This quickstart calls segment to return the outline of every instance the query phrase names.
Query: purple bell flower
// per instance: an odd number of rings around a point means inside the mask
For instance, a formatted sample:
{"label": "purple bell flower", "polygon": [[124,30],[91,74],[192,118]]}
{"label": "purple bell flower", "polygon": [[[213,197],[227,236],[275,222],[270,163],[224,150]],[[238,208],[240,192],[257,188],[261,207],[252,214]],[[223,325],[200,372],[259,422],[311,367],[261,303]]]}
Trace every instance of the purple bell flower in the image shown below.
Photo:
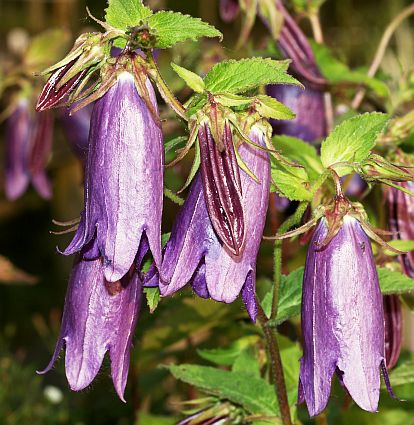
{"label": "purple bell flower", "polygon": [[5,192],[8,199],[15,200],[24,194],[30,182],[42,198],[46,199],[50,199],[52,195],[52,191],[51,184],[47,176],[45,169],[51,152],[53,139],[53,116],[48,112],[44,112],[35,114],[31,114],[29,100],[22,98],[18,102],[16,107],[7,121],[6,138]]}
{"label": "purple bell flower", "polygon": [[[49,364],[40,374],[50,371],[58,357],[62,347],[66,347],[65,363],[66,375],[71,389],[75,391],[82,390],[90,384],[97,374],[102,364],[105,354],[109,351],[112,379],[116,390],[120,398],[124,401],[124,392],[127,380],[132,339],[138,316],[142,295],[142,282],[138,272],[133,266],[130,272],[117,282],[107,282],[104,277],[104,266],[102,258],[91,260],[83,260],[78,255],[73,268],[66,297],[61,329],[55,351]],[[137,263],[140,263],[142,255],[146,250],[143,251]]]}
{"label": "purple bell flower", "polygon": [[240,12],[240,6],[238,0],[220,0],[219,7],[220,16],[223,21],[227,23],[233,22],[238,16]]}
{"label": "purple bell flower", "polygon": [[[214,230],[210,220],[205,201],[202,180],[200,173],[196,176],[187,199],[178,216],[172,231],[170,239],[166,246],[160,272],[159,285],[162,296],[169,296],[191,282],[196,293],[204,298],[211,298],[217,301],[228,303],[234,302],[241,291],[246,308],[254,321],[256,316],[255,285],[256,258],[262,237],[268,204],[270,177],[270,167],[268,154],[244,143],[239,149],[240,155],[249,168],[259,178],[258,183],[245,173],[241,172],[242,203],[245,218],[246,236],[244,249],[238,257],[232,254],[228,248],[221,243]],[[252,129],[249,137],[256,143],[264,146],[264,135],[257,127]],[[148,284],[154,284],[154,278]]]}
{"label": "purple bell flower", "polygon": [[91,248],[83,252],[83,259],[92,259],[101,255],[104,259],[104,276],[110,282],[117,282],[130,270],[143,239],[147,239],[157,266],[161,263],[161,221],[163,198],[163,139],[158,116],[155,94],[149,79],[145,79],[145,85],[152,109],[138,93],[132,75],[125,72],[120,74],[116,83],[107,93],[96,102],[92,113],[89,140],[89,148],[85,182],[85,206],[77,232],[64,254],[69,255],[82,250],[87,244]]}
{"label": "purple bell flower", "polygon": [[[387,197],[389,208],[389,222],[390,230],[396,233],[396,237],[405,240],[414,240],[414,198],[398,189],[390,188],[388,191]],[[414,278],[414,251],[409,252],[399,256],[401,264],[405,272],[409,277]],[[400,183],[396,182],[395,184],[402,186],[411,191],[414,191],[414,182],[408,182]]]}
{"label": "purple bell flower", "polygon": [[299,386],[299,402],[305,401],[311,416],[318,415],[326,407],[330,393],[332,376],[336,371],[341,382],[354,400],[362,409],[373,412],[377,410],[380,391],[380,369],[382,369],[387,385],[391,393],[385,362],[384,321],[382,298],[374,259],[369,239],[357,219],[347,215],[339,231],[326,246],[322,246],[328,232],[326,220],[321,219],[313,236],[307,256],[303,285],[302,310],[302,328],[304,340],[304,353],[301,363]]}
{"label": "purple bell flower", "polygon": [[385,326],[385,351],[387,368],[391,369],[397,364],[401,350],[402,342],[402,311],[401,302],[398,295],[388,295],[383,297],[383,302]]}

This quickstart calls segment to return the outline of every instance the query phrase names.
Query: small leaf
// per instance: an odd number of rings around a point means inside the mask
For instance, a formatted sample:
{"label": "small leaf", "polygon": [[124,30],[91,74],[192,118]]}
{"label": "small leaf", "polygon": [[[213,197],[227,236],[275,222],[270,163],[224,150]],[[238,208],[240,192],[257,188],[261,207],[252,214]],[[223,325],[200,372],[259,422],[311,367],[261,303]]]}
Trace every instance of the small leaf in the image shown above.
{"label": "small leaf", "polygon": [[309,201],[313,198],[312,193],[308,190],[309,184],[309,179],[306,170],[303,168],[292,167],[284,164],[272,157],[271,158],[271,173],[273,184],[270,190],[275,191],[281,195],[290,199],[290,200],[305,201]]}
{"label": "small leaf", "polygon": [[210,367],[187,364],[176,366],[174,365],[166,366],[175,378],[197,387],[209,394],[212,394],[244,407],[249,413],[258,415],[275,416],[279,415],[279,409],[273,386],[266,382],[264,379],[253,377],[249,374],[241,372],[232,372]]}
{"label": "small leaf", "polygon": [[235,372],[242,372],[252,376],[256,378],[260,378],[260,366],[257,358],[255,346],[251,346],[244,349],[235,360],[233,364],[232,371]]}
{"label": "small leaf", "polygon": [[409,361],[400,365],[390,372],[390,381],[393,387],[396,387],[408,384],[414,384],[414,361]]}
{"label": "small leaf", "polygon": [[227,366],[231,366],[240,355],[246,348],[255,344],[258,340],[258,336],[247,336],[239,339],[232,344],[228,347],[224,348],[210,349],[198,349],[197,352],[202,358],[218,365]]}
{"label": "small leaf", "polygon": [[[388,245],[389,245],[396,249],[400,251],[406,252],[413,251],[414,249],[414,240],[406,240],[396,239],[388,242],[387,241]],[[389,256],[396,256],[400,254],[395,253],[397,252],[386,250],[385,248],[384,253]]]}
{"label": "small leaf", "polygon": [[295,118],[295,114],[286,106],[272,97],[264,95],[258,95],[256,98],[255,106],[258,113],[262,116],[268,118],[280,120],[290,120]]}
{"label": "small leaf", "polygon": [[171,63],[171,65],[174,70],[186,83],[192,90],[198,93],[203,93],[205,88],[204,82],[200,76],[180,66],[173,63]]}
{"label": "small leaf", "polygon": [[173,46],[178,43],[191,39],[192,40],[196,40],[201,37],[222,37],[222,33],[212,26],[198,18],[193,17],[170,11],[161,11],[149,17],[148,22],[150,28],[154,29],[157,39],[155,47],[160,48],[168,48]]}
{"label": "small leaf", "polygon": [[[321,158],[323,165],[327,168],[337,163],[347,162],[360,163],[367,159],[371,151],[375,146],[377,137],[384,129],[389,119],[388,115],[374,112],[362,114],[346,120],[336,127],[326,140],[322,143],[321,152]],[[352,172],[352,168],[345,165],[334,167],[339,176],[343,176]]]}
{"label": "small leaf", "polygon": [[183,145],[188,139],[188,137],[184,136],[178,136],[166,142],[164,146],[165,150],[165,154],[169,153],[170,151],[174,150],[179,146]]}
{"label": "small leaf", "polygon": [[141,21],[144,21],[154,13],[147,7],[143,5],[142,0],[109,0],[105,18],[107,23],[113,27],[123,30],[139,25]]}
{"label": "small leaf", "polygon": [[295,161],[305,168],[311,181],[314,181],[323,173],[324,169],[319,156],[315,147],[301,139],[290,136],[282,135],[284,136],[277,136],[273,137],[273,144],[276,150],[280,152],[284,157],[291,161]]}
{"label": "small leaf", "polygon": [[246,106],[252,103],[254,99],[250,97],[236,95],[234,94],[230,94],[224,93],[226,94],[216,94],[214,97],[215,100],[222,105],[228,107],[241,107]]}
{"label": "small leaf", "polygon": [[402,294],[412,292],[414,291],[414,279],[409,278],[407,275],[394,271],[384,268],[377,267],[380,282],[381,290],[384,295],[395,294]]}
{"label": "small leaf", "polygon": [[152,287],[148,288],[144,288],[144,292],[146,296],[147,304],[150,310],[151,315],[154,311],[155,311],[159,303],[160,299],[160,291],[158,287]]}
{"label": "small leaf", "polygon": [[213,93],[242,93],[262,85],[273,84],[286,84],[301,85],[298,81],[286,73],[290,61],[279,61],[257,57],[256,58],[244,59],[238,61],[234,60],[223,61],[215,65],[206,76],[204,80],[206,86],[206,90]]}

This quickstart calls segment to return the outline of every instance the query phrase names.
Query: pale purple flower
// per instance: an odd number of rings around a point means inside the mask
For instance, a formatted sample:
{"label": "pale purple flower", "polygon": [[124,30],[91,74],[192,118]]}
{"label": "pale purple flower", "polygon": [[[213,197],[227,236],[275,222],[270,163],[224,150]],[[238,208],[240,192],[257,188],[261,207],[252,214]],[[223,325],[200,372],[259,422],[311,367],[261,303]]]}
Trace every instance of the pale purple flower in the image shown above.
{"label": "pale purple flower", "polygon": [[125,71],[119,76],[115,85],[95,103],[92,115],[89,139],[89,148],[85,182],[85,206],[77,232],[64,254],[68,255],[80,250],[87,245],[92,245],[88,251],[84,253],[84,258],[95,258],[100,255],[104,257],[104,272],[106,280],[113,282],[118,281],[129,271],[143,239],[147,239],[156,264],[161,264],[161,220],[163,197],[163,139],[159,121],[155,115],[158,113],[155,94],[149,79],[146,79],[146,88],[153,111],[137,91],[133,76]]}
{"label": "pale purple flower", "polygon": [[[178,216],[165,249],[163,261],[159,270],[160,274],[159,285],[162,296],[169,296],[191,282],[196,293],[203,297],[227,303],[233,302],[241,292],[248,311],[254,321],[256,316],[255,287],[256,258],[262,237],[268,204],[270,177],[270,167],[268,154],[244,143],[239,150],[241,156],[249,168],[259,178],[258,183],[244,172],[241,172],[242,204],[244,210],[246,231],[245,245],[239,256],[235,256],[221,243],[214,230],[209,217],[204,196],[202,180],[200,174],[196,176],[187,199]],[[264,135],[259,129],[253,128],[249,137],[258,144],[264,145]],[[154,285],[154,279],[149,283]]]}
{"label": "pale purple flower", "polygon": [[220,0],[219,7],[220,16],[223,21],[227,23],[229,23],[235,20],[238,16],[240,12],[240,6],[238,0]]}
{"label": "pale purple flower", "polygon": [[[91,260],[84,260],[77,256],[72,272],[66,297],[61,329],[55,351],[49,365],[41,373],[46,373],[52,368],[62,348],[66,346],[65,363],[66,375],[71,389],[77,391],[82,390],[90,384],[97,374],[102,364],[105,354],[109,351],[111,366],[111,375],[116,390],[120,398],[124,401],[124,392],[127,380],[129,361],[133,335],[137,320],[142,296],[142,283],[139,273],[135,267],[118,282],[107,282],[104,277],[104,267],[102,258]],[[146,250],[144,249],[137,260],[138,266]]]}
{"label": "pale purple flower", "polygon": [[304,342],[304,353],[301,363],[299,385],[299,402],[305,401],[311,416],[318,415],[326,407],[330,393],[333,374],[337,372],[341,382],[354,400],[363,409],[373,412],[377,410],[380,391],[380,368],[389,386],[385,360],[384,325],[383,306],[376,267],[369,239],[358,221],[350,216],[345,216],[343,224],[339,231],[327,245],[323,246],[328,230],[325,219],[321,220],[314,234],[308,251],[303,282],[302,313],[302,327]]}

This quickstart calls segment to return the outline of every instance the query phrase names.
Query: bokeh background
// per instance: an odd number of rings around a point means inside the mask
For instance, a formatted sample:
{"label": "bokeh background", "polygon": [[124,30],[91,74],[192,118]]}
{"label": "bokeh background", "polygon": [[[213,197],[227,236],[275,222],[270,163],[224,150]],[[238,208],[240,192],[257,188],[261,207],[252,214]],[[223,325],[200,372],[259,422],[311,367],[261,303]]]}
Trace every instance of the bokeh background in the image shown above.
{"label": "bokeh background", "polygon": [[[71,235],[56,236],[49,233],[53,228],[52,219],[69,220],[78,216],[82,207],[82,167],[65,142],[61,127],[56,125],[53,155],[47,169],[53,181],[53,199],[45,202],[31,189],[17,202],[6,201],[3,192],[3,176],[0,172],[0,255],[8,258],[13,264],[36,278],[36,284],[0,284],[0,424],[9,425],[71,424],[82,425],[172,424],[180,409],[179,401],[194,398],[194,390],[176,381],[158,365],[173,362],[200,362],[196,348],[224,346],[239,336],[251,332],[251,326],[239,301],[228,307],[197,299],[189,292],[184,292],[162,303],[152,316],[144,305],[136,335],[126,396],[127,404],[122,403],[115,394],[109,376],[109,366],[107,362],[90,388],[80,393],[73,393],[67,388],[62,358],[53,371],[43,377],[35,373],[47,365],[57,337],[68,277],[73,260],[57,253],[56,246],[64,247]],[[84,29],[93,29],[95,24],[86,16],[86,4],[96,18],[103,18],[106,3],[102,0],[9,0],[0,0],[0,63],[12,63],[31,37],[46,29],[58,27],[69,31],[71,42]],[[353,67],[366,67],[370,62],[386,25],[394,15],[411,1],[399,0],[328,0],[322,8],[321,19],[327,42],[343,60]],[[234,48],[240,29],[240,19],[233,24],[224,24],[219,17],[217,0],[160,0],[151,2],[153,7],[167,8],[198,16],[214,25],[224,33],[224,42],[219,46],[217,41],[182,44],[170,52],[160,53],[161,70],[174,90],[184,99],[188,94],[169,68],[171,59],[199,72],[203,72],[223,57],[239,57],[251,54],[267,45],[268,34],[259,22],[255,27],[250,40],[244,51],[235,52]],[[412,21],[406,21],[397,32],[380,70],[398,79],[401,69],[412,69],[414,65],[414,33]],[[265,286],[272,274],[271,244],[263,242],[257,273]],[[191,158],[173,170],[167,171],[166,182],[170,188],[177,189],[183,184]],[[408,404],[395,405],[399,422],[376,422],[375,415],[361,423],[414,424]],[[165,201],[165,231],[169,231],[178,208],[169,201]],[[304,251],[293,247],[284,268],[292,268],[303,261]],[[414,335],[407,313],[404,356],[408,356]],[[173,119],[164,126],[168,137],[183,133],[183,126]],[[268,233],[277,228],[279,217],[273,208],[268,221]],[[4,162],[4,126],[0,126],[0,160]],[[172,116],[167,110],[163,110],[164,117]],[[304,29],[310,34],[305,22]]]}

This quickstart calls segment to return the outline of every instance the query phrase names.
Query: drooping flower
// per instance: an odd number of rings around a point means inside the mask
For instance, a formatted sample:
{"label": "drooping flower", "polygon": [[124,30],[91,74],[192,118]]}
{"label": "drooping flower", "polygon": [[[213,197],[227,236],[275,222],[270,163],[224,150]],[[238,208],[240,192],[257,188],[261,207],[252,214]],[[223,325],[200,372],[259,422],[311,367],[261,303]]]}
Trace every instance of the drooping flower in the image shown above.
{"label": "drooping flower", "polygon": [[[414,229],[413,225],[414,221],[414,197],[400,190],[393,188],[389,188],[387,194],[387,198],[389,209],[389,222],[390,230],[394,232],[396,237],[403,240],[414,240]],[[407,253],[399,256],[401,264],[406,274],[414,279],[414,250]],[[414,191],[414,182],[405,182],[396,184],[411,191]]]}
{"label": "drooping flower", "polygon": [[[103,259],[83,260],[81,255],[76,257],[67,292],[60,334],[56,346],[55,351],[49,364],[40,374],[50,371],[58,357],[61,350],[65,345],[65,366],[67,379],[72,390],[77,391],[81,390],[88,386],[96,376],[102,364],[105,354],[109,351],[111,366],[111,373],[114,386],[120,398],[124,401],[124,392],[127,380],[132,339],[138,316],[142,297],[142,283],[139,273],[134,264],[129,272],[120,281],[114,282],[105,281]],[[147,249],[143,249],[137,259],[138,266]]]}
{"label": "drooping flower", "polygon": [[398,295],[387,295],[383,297],[384,318],[385,328],[385,350],[386,364],[388,369],[393,368],[397,362],[401,351],[402,339],[402,313],[401,302]]}
{"label": "drooping flower", "polygon": [[6,133],[6,153],[5,176],[5,187],[6,197],[11,200],[19,198],[26,190],[30,182],[32,183],[39,195],[45,199],[49,199],[52,193],[51,186],[45,170],[51,152],[53,136],[53,118],[49,112],[43,112],[35,115],[31,114],[29,102],[25,97],[17,101],[16,107],[8,119]]}
{"label": "drooping flower", "polygon": [[382,299],[375,263],[369,239],[358,221],[347,214],[343,220],[343,225],[326,246],[324,242],[328,234],[328,228],[325,219],[321,219],[314,234],[308,251],[303,282],[302,311],[302,328],[304,340],[304,353],[301,363],[299,386],[299,402],[305,401],[311,416],[318,415],[326,406],[330,393],[332,377],[335,372],[354,400],[361,408],[372,412],[377,410],[380,391],[380,368],[389,385],[386,367],[384,340],[384,321]]}
{"label": "drooping flower", "polygon": [[[270,167],[268,153],[244,143],[239,149],[240,155],[246,164],[259,181],[254,180],[244,172],[241,173],[242,202],[245,218],[246,233],[245,248],[239,256],[234,255],[218,238],[212,225],[207,209],[201,175],[195,177],[188,197],[177,218],[171,233],[171,237],[166,246],[162,264],[159,270],[159,288],[162,296],[169,296],[191,282],[196,293],[203,297],[227,303],[233,302],[241,292],[248,311],[253,320],[256,316],[255,285],[256,258],[262,237],[268,204],[270,177]],[[264,135],[259,128],[253,126],[249,137],[258,144],[264,146]]]}
{"label": "drooping flower", "polygon": [[147,100],[138,93],[133,76],[126,71],[118,75],[115,85],[95,103],[91,119],[91,126],[89,138],[89,148],[85,182],[85,206],[77,232],[64,254],[69,255],[79,251],[87,245],[92,244],[90,250],[83,253],[84,258],[95,258],[100,255],[104,257],[104,272],[106,280],[113,282],[120,280],[130,269],[143,238],[146,236],[156,264],[161,263],[161,223],[163,187],[163,139],[159,122],[154,114],[158,114],[155,93],[148,78],[144,76],[146,95]]}
{"label": "drooping flower", "polygon": [[239,14],[240,12],[240,6],[238,0],[220,0],[219,9],[221,18],[224,22],[229,23],[235,20]]}

